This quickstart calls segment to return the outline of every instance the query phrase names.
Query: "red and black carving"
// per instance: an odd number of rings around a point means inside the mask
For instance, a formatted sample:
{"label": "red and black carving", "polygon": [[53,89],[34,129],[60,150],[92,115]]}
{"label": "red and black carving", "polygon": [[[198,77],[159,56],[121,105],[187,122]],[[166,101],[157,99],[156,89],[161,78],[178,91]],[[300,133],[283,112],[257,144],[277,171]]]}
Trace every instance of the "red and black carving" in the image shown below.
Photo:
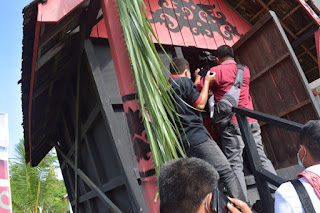
{"label": "red and black carving", "polygon": [[179,0],[171,0],[173,6],[173,9],[168,2],[169,0],[159,0],[158,4],[161,8],[155,11],[151,11],[153,18],[149,20],[152,23],[158,23],[163,24],[172,32],[179,32],[181,28],[185,27],[189,28],[194,35],[205,35],[209,37],[213,37],[213,32],[218,32],[224,39],[228,40],[232,40],[235,35],[240,37],[244,35],[238,32],[237,27],[228,22],[227,21],[225,16],[222,12],[214,11],[216,5],[195,4],[192,0],[186,1]]}
{"label": "red and black carving", "polygon": [[146,134],[143,123],[142,118],[142,117],[139,110],[134,111],[129,107],[128,111],[126,114],[130,133],[131,139],[133,142],[133,146],[137,161],[139,163],[142,158],[147,161],[150,160],[151,154],[150,146],[147,142]]}

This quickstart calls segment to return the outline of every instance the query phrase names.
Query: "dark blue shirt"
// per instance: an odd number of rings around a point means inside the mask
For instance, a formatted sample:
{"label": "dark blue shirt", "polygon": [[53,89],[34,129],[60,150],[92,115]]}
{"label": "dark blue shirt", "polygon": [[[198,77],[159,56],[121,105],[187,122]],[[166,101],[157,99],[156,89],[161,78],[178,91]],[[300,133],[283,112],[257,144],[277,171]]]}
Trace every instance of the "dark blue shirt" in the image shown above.
{"label": "dark blue shirt", "polygon": [[[208,140],[209,133],[203,124],[202,116],[200,111],[191,107],[191,106],[195,107],[201,101],[201,97],[194,84],[189,78],[185,77],[181,77],[177,75],[171,75],[169,80],[171,87],[175,94],[173,93],[174,98],[173,103],[175,108],[179,115],[180,121],[183,127],[183,130],[178,122],[176,117],[175,118],[183,143],[186,148],[190,145],[191,147],[202,143]],[[184,128],[185,134],[183,131]]]}

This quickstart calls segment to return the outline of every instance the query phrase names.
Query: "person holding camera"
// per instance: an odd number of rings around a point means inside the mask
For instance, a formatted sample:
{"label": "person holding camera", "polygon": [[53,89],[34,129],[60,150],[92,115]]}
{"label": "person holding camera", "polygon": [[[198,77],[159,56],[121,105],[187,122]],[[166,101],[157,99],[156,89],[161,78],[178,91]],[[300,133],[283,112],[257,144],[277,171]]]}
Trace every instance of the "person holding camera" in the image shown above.
{"label": "person holding camera", "polygon": [[[237,176],[246,197],[246,201],[248,202],[246,185],[243,170],[243,158],[242,156],[244,145],[239,127],[235,115],[233,115],[232,119],[225,127],[221,128],[219,133],[223,151],[230,163],[232,168]],[[215,80],[210,85],[210,90],[214,93],[214,98],[216,103],[228,92],[233,85],[238,71],[237,64],[234,59],[234,54],[231,46],[223,45],[216,50],[218,65],[211,68],[210,73],[216,73]],[[264,170],[265,169],[276,175],[276,172],[270,160],[266,157],[260,134],[261,131],[258,123],[255,119],[248,117],[249,125],[251,128],[253,135]],[[250,72],[247,66],[243,66],[244,71],[242,85],[238,102],[238,106],[247,108],[253,110],[253,105],[251,97],[249,93]],[[204,87],[204,80],[200,76],[196,74],[196,79],[195,83],[199,91]]]}
{"label": "person holding camera", "polygon": [[170,66],[170,72],[175,75],[170,76],[169,82],[171,86],[172,94],[173,98],[172,102],[176,110],[179,115],[179,119],[175,117],[176,122],[187,156],[200,158],[211,164],[218,172],[222,181],[227,189],[230,196],[243,200],[245,200],[245,196],[240,185],[240,184],[227,159],[219,147],[210,135],[204,126],[200,110],[204,109],[208,98],[208,91],[210,83],[215,79],[215,75],[208,72],[204,78],[203,87],[200,93],[197,90],[194,84],[191,80],[191,76],[188,61],[184,59],[175,58]]}
{"label": "person holding camera", "polygon": [[227,212],[227,207],[231,213],[251,213],[250,209],[246,203],[236,198],[226,198],[218,189],[218,185],[219,175],[212,165],[198,158],[181,158],[172,160],[166,163],[160,168],[160,172],[158,180],[159,185],[160,205],[160,213],[214,213],[218,212],[222,213]]}

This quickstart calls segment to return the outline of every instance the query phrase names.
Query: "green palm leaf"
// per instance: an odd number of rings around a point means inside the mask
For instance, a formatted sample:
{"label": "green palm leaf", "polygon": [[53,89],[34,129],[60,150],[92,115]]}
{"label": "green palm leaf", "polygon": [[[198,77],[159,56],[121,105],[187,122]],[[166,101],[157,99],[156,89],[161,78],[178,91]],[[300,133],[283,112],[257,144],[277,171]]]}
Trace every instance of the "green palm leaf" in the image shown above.
{"label": "green palm leaf", "polygon": [[[182,124],[179,122],[175,124],[174,117],[178,117],[177,113],[170,98],[172,95],[169,89],[170,85],[163,72],[166,68],[161,61],[151,37],[152,36],[157,39],[148,19],[147,18],[145,7],[143,0],[117,0],[118,8],[123,31],[131,63],[136,86],[144,124],[154,161],[155,168],[158,175],[162,164],[174,158],[178,158],[179,154],[184,157],[186,156],[177,127]],[[160,45],[163,51],[165,52],[164,48]],[[169,61],[171,59],[167,54]],[[148,109],[148,114],[145,109]],[[148,120],[148,115],[151,121]]]}
{"label": "green palm leaf", "polygon": [[[36,167],[31,167],[30,163],[26,163],[24,142],[22,139],[19,144],[16,145],[15,150],[15,160],[10,163],[10,183],[12,200],[13,212],[28,212],[34,213],[38,212],[40,206],[44,212],[59,209],[57,212],[66,212],[67,208],[67,204],[60,199],[66,194],[66,190],[64,186],[63,181],[56,178],[55,170],[57,162],[57,158],[51,150]],[[58,198],[58,201],[54,200]]]}

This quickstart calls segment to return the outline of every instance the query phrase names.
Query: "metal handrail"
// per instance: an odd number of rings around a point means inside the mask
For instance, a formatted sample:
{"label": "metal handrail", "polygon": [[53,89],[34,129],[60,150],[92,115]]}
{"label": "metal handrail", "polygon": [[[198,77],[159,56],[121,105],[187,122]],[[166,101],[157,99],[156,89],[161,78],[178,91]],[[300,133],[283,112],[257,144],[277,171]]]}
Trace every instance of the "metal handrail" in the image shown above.
{"label": "metal handrail", "polygon": [[300,133],[303,125],[298,123],[274,116],[241,107],[233,107],[232,111],[236,113],[236,116],[243,140],[245,144],[245,149],[247,156],[249,160],[249,166],[256,180],[256,184],[263,207],[263,212],[270,213],[274,212],[274,204],[268,184],[268,182],[278,187],[279,186],[286,181],[278,176],[271,173],[263,168],[252,133],[251,129],[248,122],[247,117],[249,117],[265,122],[269,124],[295,132]]}

